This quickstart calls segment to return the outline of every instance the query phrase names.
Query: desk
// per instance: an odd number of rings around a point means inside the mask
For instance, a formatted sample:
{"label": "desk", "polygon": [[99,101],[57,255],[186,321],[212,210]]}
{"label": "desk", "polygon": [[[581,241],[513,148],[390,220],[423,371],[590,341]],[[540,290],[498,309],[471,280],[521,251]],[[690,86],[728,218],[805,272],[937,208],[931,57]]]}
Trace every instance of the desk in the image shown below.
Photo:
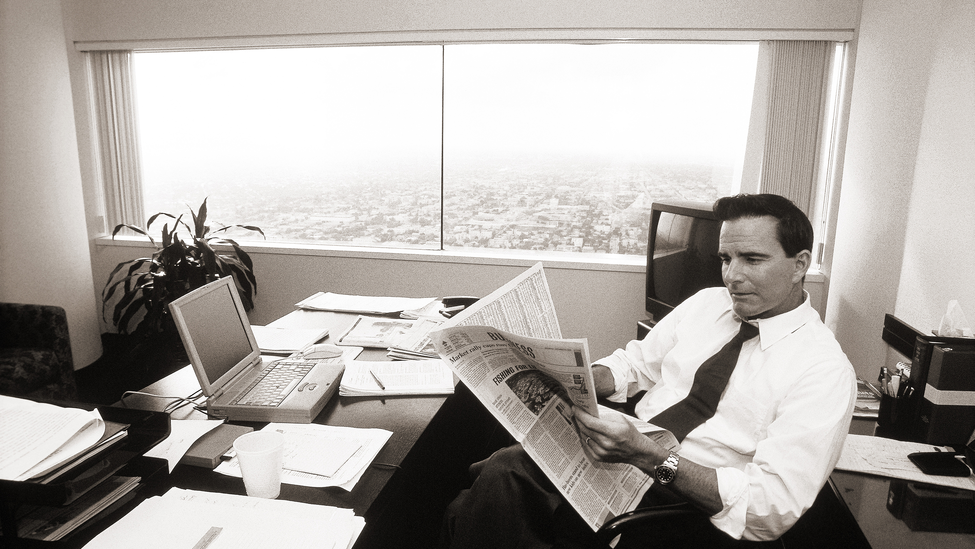
{"label": "desk", "polygon": [[[363,428],[380,428],[392,431],[391,437],[351,492],[336,488],[313,488],[283,484],[280,499],[349,508],[366,519],[366,528],[356,544],[357,548],[399,547],[405,538],[419,546],[435,546],[443,511],[459,490],[469,483],[467,468],[470,463],[487,457],[495,450],[510,443],[509,435],[461,383],[452,396],[374,398],[333,396],[314,423]],[[204,468],[177,465],[166,484],[182,488],[244,495],[243,480],[218,474]],[[337,336],[350,326],[358,315],[298,310],[270,324],[279,327],[328,327],[331,336]],[[164,395],[187,395],[200,388],[190,365],[145,388],[145,392]],[[134,395],[124,399],[129,407],[161,411],[169,401]],[[172,414],[173,419],[204,419],[203,414],[185,406]],[[365,349],[359,358],[365,360],[386,360],[385,350]]]}
{"label": "desk", "polygon": [[[834,471],[831,476],[831,481],[840,499],[850,511],[870,545],[875,549],[932,549],[975,548],[975,535],[937,532],[927,532],[913,531],[902,521],[891,514],[886,506],[891,479],[843,471]],[[854,419],[850,433],[872,435],[875,424],[873,420]]]}

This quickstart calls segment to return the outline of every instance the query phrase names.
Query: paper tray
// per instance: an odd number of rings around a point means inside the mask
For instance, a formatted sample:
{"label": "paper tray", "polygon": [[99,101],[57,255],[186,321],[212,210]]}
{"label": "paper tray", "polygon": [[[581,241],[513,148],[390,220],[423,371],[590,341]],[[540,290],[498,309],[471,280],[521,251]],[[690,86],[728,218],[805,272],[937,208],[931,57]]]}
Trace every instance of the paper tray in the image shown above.
{"label": "paper tray", "polygon": [[148,450],[169,436],[170,430],[170,415],[163,412],[154,412],[113,407],[97,407],[98,411],[105,420],[128,424],[128,433],[122,443],[77,465],[63,478],[49,484],[41,484],[36,482],[0,480],[0,503],[25,503],[54,506],[69,504],[93,487],[117,472],[134,458],[140,457]]}

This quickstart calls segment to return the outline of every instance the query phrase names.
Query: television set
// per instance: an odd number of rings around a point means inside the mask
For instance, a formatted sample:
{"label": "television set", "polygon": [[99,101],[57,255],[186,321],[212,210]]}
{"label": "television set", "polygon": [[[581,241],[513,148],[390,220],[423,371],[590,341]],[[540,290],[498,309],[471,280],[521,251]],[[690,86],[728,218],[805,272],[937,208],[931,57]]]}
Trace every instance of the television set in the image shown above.
{"label": "television set", "polygon": [[721,263],[718,254],[721,223],[713,213],[711,203],[680,201],[662,201],[652,203],[648,243],[646,279],[646,310],[651,316],[650,320],[653,325],[687,298],[704,288],[722,286]]}

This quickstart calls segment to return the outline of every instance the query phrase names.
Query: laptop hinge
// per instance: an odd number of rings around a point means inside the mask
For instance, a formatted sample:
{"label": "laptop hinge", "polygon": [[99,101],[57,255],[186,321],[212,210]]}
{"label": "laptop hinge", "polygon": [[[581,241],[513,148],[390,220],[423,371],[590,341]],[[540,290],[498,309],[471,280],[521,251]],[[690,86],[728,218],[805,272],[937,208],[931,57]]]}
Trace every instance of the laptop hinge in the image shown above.
{"label": "laptop hinge", "polygon": [[262,357],[259,355],[244,368],[230,381],[209,397],[209,399],[217,399],[225,393],[228,387],[233,387],[238,380],[249,373],[253,367],[258,366],[262,363]]}

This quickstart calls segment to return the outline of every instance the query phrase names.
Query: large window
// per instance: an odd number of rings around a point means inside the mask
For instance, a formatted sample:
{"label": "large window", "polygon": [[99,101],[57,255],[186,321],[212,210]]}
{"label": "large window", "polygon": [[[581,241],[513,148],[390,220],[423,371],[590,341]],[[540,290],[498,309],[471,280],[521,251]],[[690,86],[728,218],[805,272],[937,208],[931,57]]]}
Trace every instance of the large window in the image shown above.
{"label": "large window", "polygon": [[747,140],[759,47],[757,43],[649,44],[520,44],[342,47],[134,53],[132,64],[145,212],[181,212],[208,197],[212,220],[259,225],[275,241],[437,249],[470,247],[580,253],[645,254],[649,204],[659,199],[710,200],[738,191]]}

